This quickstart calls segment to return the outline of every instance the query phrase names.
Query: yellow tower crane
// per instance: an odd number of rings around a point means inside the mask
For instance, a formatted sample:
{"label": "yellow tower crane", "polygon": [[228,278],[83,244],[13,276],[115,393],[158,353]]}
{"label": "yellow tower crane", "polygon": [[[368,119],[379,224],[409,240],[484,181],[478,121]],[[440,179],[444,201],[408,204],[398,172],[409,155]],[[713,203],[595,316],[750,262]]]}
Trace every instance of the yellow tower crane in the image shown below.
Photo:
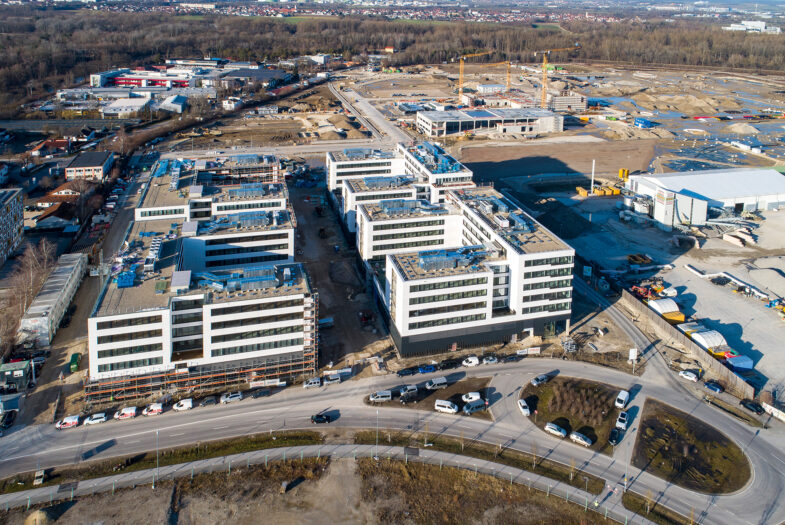
{"label": "yellow tower crane", "polygon": [[542,66],[542,79],[541,108],[547,109],[547,92],[548,78],[547,74],[548,58],[552,52],[569,51],[579,50],[582,46],[577,42],[571,47],[561,48],[544,50],[535,52],[533,56],[542,55],[543,59]]}
{"label": "yellow tower crane", "polygon": [[459,63],[459,85],[458,89],[459,103],[460,105],[462,102],[463,89],[464,79],[464,63],[465,59],[475,57],[488,55],[494,52],[492,51],[477,52],[479,53],[468,54],[460,56]]}

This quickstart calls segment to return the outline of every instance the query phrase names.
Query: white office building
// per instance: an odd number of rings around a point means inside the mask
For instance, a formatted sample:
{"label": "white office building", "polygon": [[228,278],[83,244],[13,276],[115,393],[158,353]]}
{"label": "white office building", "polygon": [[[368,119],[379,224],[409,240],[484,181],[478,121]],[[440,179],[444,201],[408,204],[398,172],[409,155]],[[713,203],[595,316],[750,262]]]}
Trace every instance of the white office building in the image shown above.
{"label": "white office building", "polygon": [[358,148],[334,152],[327,152],[326,157],[327,182],[329,191],[340,190],[345,180],[362,178],[370,176],[387,176],[404,174],[403,159],[394,153],[395,152]]}
{"label": "white office building", "polygon": [[404,158],[404,167],[406,175],[413,176],[419,182],[428,186],[429,195],[426,197],[432,204],[445,203],[445,191],[460,189],[469,189],[476,186],[472,179],[474,174],[466,167],[444,151],[440,146],[430,142],[423,142],[414,146],[408,146],[399,142],[397,146],[397,153]]}
{"label": "white office building", "polygon": [[402,356],[436,353],[458,348],[516,340],[531,335],[552,334],[568,328],[571,310],[572,276],[574,250],[496,191],[487,187],[468,190],[450,191],[446,195],[448,204],[457,208],[463,218],[460,243],[451,248],[386,255],[383,280],[377,278],[376,283],[390,319],[389,326],[394,343]]}
{"label": "white office building", "polygon": [[534,108],[480,108],[474,109],[439,111],[421,111],[417,113],[416,124],[418,131],[428,137],[441,137],[468,132],[472,133],[489,129],[502,133],[512,132],[530,135],[536,135],[563,131],[564,120],[563,116],[544,109]]}
{"label": "white office building", "polygon": [[418,199],[418,189],[412,177],[398,176],[393,177],[369,177],[357,179],[349,179],[344,182],[342,188],[342,198],[341,202],[344,221],[350,232],[356,232],[356,217],[358,205],[378,203],[385,200],[398,199]]}
{"label": "white office building", "polygon": [[361,259],[365,261],[383,261],[388,254],[404,253],[419,249],[428,250],[462,245],[462,215],[456,207],[442,204],[435,205],[423,200],[386,200],[378,203],[359,205],[357,213],[357,232],[356,243]]}

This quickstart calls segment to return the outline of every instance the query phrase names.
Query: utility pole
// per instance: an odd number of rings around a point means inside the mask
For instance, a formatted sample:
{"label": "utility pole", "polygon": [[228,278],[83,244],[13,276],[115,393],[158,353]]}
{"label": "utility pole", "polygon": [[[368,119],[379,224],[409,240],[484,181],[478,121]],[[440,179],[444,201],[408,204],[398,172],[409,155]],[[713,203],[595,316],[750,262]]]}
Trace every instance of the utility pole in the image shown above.
{"label": "utility pole", "polygon": [[158,478],[159,474],[159,431],[160,430],[156,429],[156,478]]}
{"label": "utility pole", "polygon": [[375,452],[374,459],[378,461],[378,449],[379,427],[379,411],[377,408],[376,413],[376,437]]}

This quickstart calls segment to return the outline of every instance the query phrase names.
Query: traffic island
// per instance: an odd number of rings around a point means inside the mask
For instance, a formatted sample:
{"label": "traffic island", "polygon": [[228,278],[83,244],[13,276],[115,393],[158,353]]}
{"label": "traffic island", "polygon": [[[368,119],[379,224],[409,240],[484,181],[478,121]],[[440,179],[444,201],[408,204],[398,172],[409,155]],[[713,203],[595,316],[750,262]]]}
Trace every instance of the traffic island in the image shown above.
{"label": "traffic island", "polygon": [[612,454],[613,449],[608,440],[611,431],[614,427],[619,410],[614,407],[614,401],[621,389],[588,380],[560,376],[552,378],[538,386],[528,384],[522,389],[521,398],[525,400],[531,414],[528,418],[542,431],[547,423],[554,423],[566,431],[568,437],[574,430],[590,439],[593,443],[588,448],[608,455]]}
{"label": "traffic island", "polygon": [[661,402],[650,399],[644,405],[636,444],[634,449],[632,463],[636,468],[655,475],[681,487],[694,491],[711,494],[720,494],[733,492],[743,488],[750,479],[751,471],[750,464],[738,445],[717,429],[689,415]]}

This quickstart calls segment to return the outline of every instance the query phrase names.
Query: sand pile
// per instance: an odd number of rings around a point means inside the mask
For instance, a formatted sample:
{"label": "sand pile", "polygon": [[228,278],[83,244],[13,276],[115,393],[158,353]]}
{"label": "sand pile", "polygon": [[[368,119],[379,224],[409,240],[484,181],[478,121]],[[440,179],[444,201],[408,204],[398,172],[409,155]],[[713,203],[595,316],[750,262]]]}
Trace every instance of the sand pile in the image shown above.
{"label": "sand pile", "polygon": [[747,123],[743,122],[736,122],[738,123],[731,124],[725,127],[723,131],[730,133],[746,135],[751,135],[759,133],[759,130],[753,126]]}
{"label": "sand pile", "polygon": [[344,136],[340,134],[336,131],[326,131],[324,132],[319,132],[319,137],[324,140],[340,140],[344,138]]}
{"label": "sand pile", "polygon": [[676,135],[665,129],[652,128],[650,129],[642,129],[631,126],[615,126],[612,128],[602,133],[605,137],[612,140],[628,140],[651,139],[671,139]]}
{"label": "sand pile", "polygon": [[637,105],[646,109],[657,111],[671,111],[683,113],[689,115],[701,115],[706,114],[710,115],[723,110],[736,110],[741,107],[733,100],[726,97],[713,97],[706,95],[657,95],[650,92],[641,92],[632,97]]}
{"label": "sand pile", "polygon": [[553,81],[549,83],[549,88],[553,90],[561,92],[562,91],[566,88],[567,84],[566,82],[562,81]]}

